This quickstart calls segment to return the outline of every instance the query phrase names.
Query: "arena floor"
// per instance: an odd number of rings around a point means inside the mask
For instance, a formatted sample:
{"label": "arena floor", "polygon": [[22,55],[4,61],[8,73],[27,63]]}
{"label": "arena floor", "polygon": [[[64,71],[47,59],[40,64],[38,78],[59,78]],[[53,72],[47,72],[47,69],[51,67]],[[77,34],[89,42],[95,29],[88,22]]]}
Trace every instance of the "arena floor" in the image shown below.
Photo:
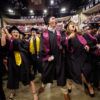
{"label": "arena floor", "polygon": [[[43,93],[39,95],[39,100],[64,100],[63,94],[61,93],[60,88],[56,86],[56,82],[54,82],[54,84],[50,87],[52,88],[48,87],[51,85],[47,85],[44,92]],[[73,84],[72,94],[71,92],[70,96],[71,100],[100,100],[100,90],[99,93],[97,90],[96,92],[96,96],[92,98],[85,93],[83,88],[82,87],[77,85],[74,83]],[[29,86],[24,86],[21,84],[20,83],[20,88],[21,89],[17,90],[17,92],[16,96],[14,100],[33,100],[33,98],[32,94],[30,90],[31,90]],[[6,87],[6,82],[4,82],[4,88],[6,95],[7,98],[9,97],[10,92],[9,91]],[[39,78],[36,78],[35,82],[36,82],[38,88],[39,88],[41,83]],[[6,99],[8,100],[9,100],[9,99]]]}

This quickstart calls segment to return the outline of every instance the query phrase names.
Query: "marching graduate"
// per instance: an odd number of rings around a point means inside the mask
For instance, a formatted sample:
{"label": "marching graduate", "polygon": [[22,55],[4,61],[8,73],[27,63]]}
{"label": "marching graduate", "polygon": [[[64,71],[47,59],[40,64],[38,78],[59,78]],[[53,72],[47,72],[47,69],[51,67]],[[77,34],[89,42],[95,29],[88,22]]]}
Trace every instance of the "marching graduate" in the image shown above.
{"label": "marching graduate", "polygon": [[93,69],[93,80],[94,86],[98,87],[99,89],[100,83],[100,73],[99,75],[100,71],[100,67],[99,69],[100,65],[99,62],[100,64],[100,47],[97,45],[100,44],[100,35],[98,34],[97,33],[97,32],[99,28],[99,27],[98,23],[90,23],[88,26],[88,28],[85,34],[84,35],[85,39],[86,39],[88,44],[90,48],[90,52],[89,50],[92,65]]}
{"label": "marching graduate", "polygon": [[70,70],[69,66],[70,68],[70,63],[68,62],[72,59],[69,59],[70,54],[72,50],[71,51],[71,47],[69,50],[70,43],[71,42],[69,42],[71,38],[73,38],[74,35],[73,34],[69,34],[67,31],[67,27],[68,23],[66,25],[65,23],[64,30],[62,32],[63,34],[62,39],[62,43],[64,51],[64,60],[65,64],[64,62],[65,66],[65,75],[67,82],[66,80],[67,84],[66,83],[68,91],[70,94],[72,90],[72,82],[70,74]]}
{"label": "marching graduate", "polygon": [[6,100],[6,99],[3,88],[2,81],[3,70],[2,66],[3,68],[3,56],[4,58],[3,52],[5,51],[3,47],[2,39],[6,37],[6,36],[3,30],[2,29],[2,34],[4,34],[2,38],[0,38],[0,100]]}
{"label": "marching graduate", "polygon": [[14,99],[15,94],[15,90],[19,88],[19,84],[20,80],[24,85],[27,85],[31,83],[32,87],[31,85],[33,91],[32,91],[34,96],[34,100],[38,100],[38,96],[37,96],[35,87],[34,83],[30,78],[30,69],[28,68],[30,68],[29,64],[30,66],[27,56],[27,50],[25,49],[22,41],[19,37],[20,33],[21,34],[23,33],[15,26],[14,26],[10,28],[9,31],[9,33],[7,29],[4,29],[5,33],[7,38],[3,38],[3,40],[2,41],[4,46],[7,46],[8,50],[8,55],[7,53],[8,59],[8,81],[7,86],[11,91],[11,95],[10,93],[9,99]]}
{"label": "marching graduate", "polygon": [[42,73],[42,65],[41,67],[42,63],[40,57],[40,37],[38,35],[38,29],[34,28],[32,28],[31,31],[31,36],[29,40],[29,50],[31,61],[31,62],[33,66],[34,75],[38,74],[37,73],[37,72]]}
{"label": "marching graduate", "polygon": [[97,51],[96,62],[97,69],[95,73],[96,74],[94,78],[96,79],[97,76],[97,80],[94,81],[97,81],[93,84],[98,88],[96,89],[100,90],[100,33],[95,36],[97,40],[97,49],[98,47]]}
{"label": "marching graduate", "polygon": [[3,88],[2,81],[2,61],[1,63],[2,60],[0,56],[0,100],[6,100]]}
{"label": "marching graduate", "polygon": [[68,46],[66,46],[70,52],[69,52],[68,56],[69,54],[67,61],[68,65],[69,77],[71,79],[75,82],[79,84],[80,84],[84,83],[86,90],[87,88],[90,96],[94,96],[94,92],[93,88],[91,84],[91,70],[92,66],[91,68],[91,63],[89,59],[88,53],[89,51],[89,47],[86,40],[84,38],[81,33],[78,32],[76,27],[75,23],[70,21],[67,25],[67,34],[69,35],[73,35],[70,37],[74,37],[69,39],[71,40],[68,40]]}
{"label": "marching graduate", "polygon": [[61,62],[63,57],[62,56],[62,44],[61,46],[62,39],[61,32],[57,31],[56,28],[56,18],[54,17],[49,17],[45,19],[46,24],[48,25],[48,29],[44,31],[41,35],[41,55],[43,63],[43,67],[42,78],[43,85],[42,88],[44,88],[46,84],[51,83],[53,83],[53,79],[54,81],[56,78],[57,82],[57,85],[63,87],[61,88],[63,91],[65,100],[69,100],[69,95],[68,97],[67,91],[64,87],[66,84],[65,70],[64,63]]}

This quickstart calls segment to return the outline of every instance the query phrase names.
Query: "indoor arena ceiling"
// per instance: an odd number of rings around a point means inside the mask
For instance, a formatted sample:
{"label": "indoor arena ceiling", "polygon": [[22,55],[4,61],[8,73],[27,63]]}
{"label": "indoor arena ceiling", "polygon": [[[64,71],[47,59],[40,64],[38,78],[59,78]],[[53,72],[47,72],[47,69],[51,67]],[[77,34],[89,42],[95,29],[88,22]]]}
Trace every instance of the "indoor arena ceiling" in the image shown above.
{"label": "indoor arena ceiling", "polygon": [[[16,17],[25,16],[33,15],[38,16],[42,16],[44,14],[48,14],[57,16],[61,16],[65,14],[65,15],[69,15],[70,14],[75,13],[76,10],[80,8],[89,1],[87,0],[0,0],[0,15],[4,15],[8,16],[12,17],[11,16],[15,17],[16,15]],[[65,8],[64,7],[66,8],[66,12],[65,13],[61,13],[61,8]],[[11,14],[8,12],[11,12],[15,14]],[[63,10],[65,9],[62,9],[62,11]]]}

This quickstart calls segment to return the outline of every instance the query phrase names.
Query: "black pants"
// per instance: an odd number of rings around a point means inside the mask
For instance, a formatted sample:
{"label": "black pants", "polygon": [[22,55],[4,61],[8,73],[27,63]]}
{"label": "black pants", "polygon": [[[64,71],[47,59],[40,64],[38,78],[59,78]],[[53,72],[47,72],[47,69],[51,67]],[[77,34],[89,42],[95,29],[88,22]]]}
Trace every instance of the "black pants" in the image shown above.
{"label": "black pants", "polygon": [[0,100],[6,100],[5,95],[3,89],[2,83],[2,79],[0,75]]}
{"label": "black pants", "polygon": [[43,71],[42,66],[42,62],[40,58],[37,58],[37,55],[32,55],[32,62],[34,74],[35,75],[38,73],[36,72],[41,73],[42,73],[42,69]]}
{"label": "black pants", "polygon": [[3,68],[3,63],[1,62],[3,62],[1,58],[0,59],[0,100],[6,100],[5,95],[3,90],[2,81],[3,70],[2,66]]}

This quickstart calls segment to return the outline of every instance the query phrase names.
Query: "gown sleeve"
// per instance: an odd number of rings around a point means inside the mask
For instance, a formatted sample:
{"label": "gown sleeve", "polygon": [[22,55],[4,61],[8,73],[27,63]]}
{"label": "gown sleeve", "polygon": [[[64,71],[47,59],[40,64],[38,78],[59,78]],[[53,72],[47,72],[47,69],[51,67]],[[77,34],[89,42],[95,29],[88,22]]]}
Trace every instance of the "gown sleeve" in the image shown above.
{"label": "gown sleeve", "polygon": [[100,45],[100,34],[98,34],[97,36],[96,34],[97,41]]}

